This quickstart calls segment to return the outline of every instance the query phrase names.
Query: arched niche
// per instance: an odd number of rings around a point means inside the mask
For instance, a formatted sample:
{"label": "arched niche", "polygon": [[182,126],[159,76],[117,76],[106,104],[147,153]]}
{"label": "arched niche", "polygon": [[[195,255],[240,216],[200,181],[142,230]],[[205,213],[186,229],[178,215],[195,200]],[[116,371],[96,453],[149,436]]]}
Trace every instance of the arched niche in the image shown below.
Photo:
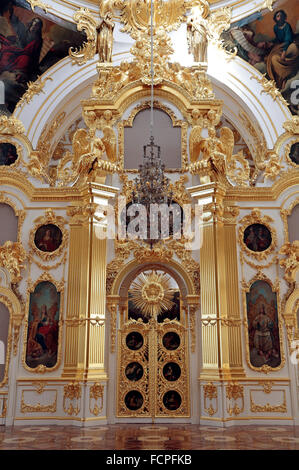
{"label": "arched niche", "polygon": [[288,228],[289,240],[292,244],[295,240],[299,240],[299,201],[293,208],[289,216],[288,217]]}
{"label": "arched niche", "polygon": [[8,341],[8,337],[10,318],[10,313],[8,308],[3,299],[2,300],[0,296],[0,385],[4,381],[5,375],[5,371],[7,359]]}
{"label": "arched niche", "polygon": [[[171,169],[181,168],[181,127],[174,127],[171,117],[163,109],[154,108],[153,113],[153,134],[155,138],[155,144],[160,146],[161,150],[161,158],[166,168]],[[143,109],[135,115],[131,128],[125,125],[124,132],[124,166],[126,170],[137,169],[143,161],[143,146],[149,144],[151,112],[150,109]]]}
{"label": "arched niche", "polygon": [[0,201],[0,218],[1,222],[0,241],[0,247],[7,241],[18,242],[18,217],[15,212],[13,207],[6,203]]}

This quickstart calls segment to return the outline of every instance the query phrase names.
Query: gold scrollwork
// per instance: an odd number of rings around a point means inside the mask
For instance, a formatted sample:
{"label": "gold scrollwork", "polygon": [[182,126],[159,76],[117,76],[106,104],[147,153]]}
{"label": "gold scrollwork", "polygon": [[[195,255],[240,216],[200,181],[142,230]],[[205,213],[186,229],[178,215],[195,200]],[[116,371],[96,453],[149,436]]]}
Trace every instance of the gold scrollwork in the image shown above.
{"label": "gold scrollwork", "polygon": [[299,137],[296,138],[291,140],[285,147],[284,154],[286,162],[290,165],[298,169],[299,167],[299,165],[292,161],[289,155],[290,155],[290,153],[292,145],[297,143],[299,146]]}
{"label": "gold scrollwork", "polygon": [[[95,382],[90,388],[89,395],[89,409],[92,414],[96,416],[97,416],[101,413],[103,409],[104,391],[104,385],[100,384],[99,382]],[[94,401],[94,403],[93,407],[91,406],[92,402],[93,401]]]}
{"label": "gold scrollwork", "polygon": [[0,191],[0,203],[6,204],[10,206],[14,211],[15,214],[18,219],[18,242],[21,242],[22,226],[26,216],[26,212],[23,210],[19,210],[14,202],[9,198],[8,198],[4,192]]}
{"label": "gold scrollwork", "polygon": [[15,169],[16,168],[22,163],[24,164],[23,157],[23,149],[13,138],[9,137],[3,138],[5,137],[0,137],[0,144],[4,143],[8,143],[13,145],[16,149],[17,157],[15,161],[15,162],[8,166],[2,165],[4,166],[0,166],[0,174],[9,172],[11,169]]}
{"label": "gold scrollwork", "polygon": [[[212,416],[217,413],[218,409],[218,393],[217,386],[211,382],[207,382],[209,383],[203,385],[204,399],[204,410],[210,415],[208,416]],[[216,398],[216,409],[214,409],[211,402],[208,407],[207,403],[207,400],[211,401]]]}
{"label": "gold scrollwork", "polygon": [[16,118],[14,117],[2,115],[1,117],[0,115],[0,134],[9,135],[15,136],[20,135],[25,133],[25,128],[22,122]]}
{"label": "gold scrollwork", "polygon": [[[55,394],[55,398],[52,404],[44,405],[40,405],[42,404],[38,403],[34,405],[25,403],[24,394],[24,390],[22,390],[22,394],[21,401],[20,409],[21,413],[25,414],[26,413],[39,413],[37,412],[46,413],[55,413],[57,409],[57,390],[52,390],[56,392]],[[49,389],[48,391],[53,391]]]}
{"label": "gold scrollwork", "polygon": [[[231,382],[226,385],[226,397],[228,401],[227,406],[227,411],[230,416],[234,415],[238,415],[244,411],[244,386],[239,384],[238,382]],[[240,399],[241,401],[241,407],[236,401]],[[233,401],[233,406],[228,402],[230,402]]]}
{"label": "gold scrollwork", "polygon": [[[28,283],[27,294],[27,303],[26,307],[27,317],[25,322],[24,331],[24,337],[22,359],[22,363],[24,368],[28,371],[32,373],[33,372],[37,374],[43,374],[46,372],[51,372],[57,369],[60,365],[62,357],[62,330],[63,320],[62,316],[64,301],[64,281],[58,281],[52,277],[49,273],[43,273],[33,284],[30,280]],[[60,314],[58,325],[58,343],[57,360],[54,366],[49,368],[42,364],[41,364],[34,368],[29,367],[26,363],[26,356],[28,336],[29,317],[29,313],[30,299],[31,293],[34,293],[36,287],[39,283],[44,281],[47,281],[53,284],[56,288],[58,293],[60,293],[60,306],[59,310]]]}
{"label": "gold scrollwork", "polygon": [[[279,282],[277,280],[274,286],[270,279],[261,272],[259,272],[248,282],[243,281],[242,284],[243,304],[244,320],[243,324],[244,326],[244,330],[246,349],[246,360],[248,365],[252,370],[266,374],[277,371],[283,368],[285,364],[285,357],[283,345],[283,333],[281,316],[280,311],[279,286]],[[270,285],[272,292],[275,292],[277,296],[277,312],[278,324],[279,338],[280,352],[281,362],[276,368],[270,367],[267,363],[260,367],[256,367],[252,365],[250,359],[249,340],[248,336],[249,326],[247,316],[247,305],[246,294],[250,292],[250,289],[253,283],[258,280],[262,280],[266,282]]]}
{"label": "gold scrollwork", "polygon": [[[274,251],[277,245],[277,241],[276,230],[270,225],[274,223],[274,221],[272,218],[266,215],[262,216],[260,209],[254,209],[251,213],[242,218],[239,223],[240,224],[239,231],[239,243],[242,250],[245,254],[250,256],[258,260],[262,260],[266,258]],[[256,252],[249,249],[244,242],[244,232],[246,228],[253,224],[258,224],[265,225],[268,229],[270,231],[272,240],[270,246],[265,250],[261,252]]]}
{"label": "gold scrollwork", "polygon": [[48,11],[49,5],[43,3],[42,1],[38,0],[27,0],[30,5],[33,11],[35,7],[39,7],[40,8],[46,12]]}
{"label": "gold scrollwork", "polygon": [[299,240],[296,240],[292,243],[288,242],[283,245],[278,253],[286,256],[286,258],[279,261],[280,265],[285,269],[285,274],[284,279],[290,284],[296,282],[296,274],[299,268]]}
{"label": "gold scrollwork", "polygon": [[[34,220],[34,225],[30,233],[29,241],[31,248],[35,254],[42,258],[43,260],[48,261],[61,255],[67,245],[68,239],[68,231],[63,226],[67,223],[63,217],[55,215],[55,214],[52,208],[47,208],[44,216],[41,216]],[[52,224],[58,227],[62,234],[62,241],[59,247],[55,251],[51,252],[46,252],[39,250],[34,241],[36,232],[41,226],[51,224]]]}
{"label": "gold scrollwork", "polygon": [[42,93],[45,93],[44,90],[46,83],[49,80],[53,81],[53,77],[46,77],[43,81],[41,77],[38,77],[36,81],[34,82],[30,81],[27,85],[28,88],[16,105],[16,109],[19,108],[23,107],[25,104],[29,104],[33,97]]}
{"label": "gold scrollwork", "polygon": [[252,394],[253,391],[259,391],[257,390],[250,390],[250,410],[251,412],[272,413],[287,413],[286,393],[285,390],[277,390],[283,392],[283,403],[278,405],[271,405],[268,403],[265,405],[261,405],[254,402]]}
{"label": "gold scrollwork", "polygon": [[[78,415],[78,412],[79,414],[81,408],[80,404],[81,392],[81,386],[79,382],[74,382],[64,385],[63,407],[65,413],[69,415]],[[72,403],[75,399],[75,405]],[[67,405],[68,402],[68,407]]]}
{"label": "gold scrollwork", "polygon": [[22,277],[21,274],[21,270],[25,269],[24,261],[27,259],[27,254],[20,242],[14,242],[7,240],[2,247],[0,245],[0,266],[6,268],[10,274],[12,284],[16,284],[21,281]]}
{"label": "gold scrollwork", "polygon": [[74,49],[72,46],[69,50],[69,55],[71,58],[73,64],[83,65],[89,60],[93,58],[96,52],[96,45],[97,31],[96,33],[97,22],[87,8],[80,8],[74,15],[74,20],[77,24],[78,31],[84,31],[86,35],[87,39],[79,49]]}

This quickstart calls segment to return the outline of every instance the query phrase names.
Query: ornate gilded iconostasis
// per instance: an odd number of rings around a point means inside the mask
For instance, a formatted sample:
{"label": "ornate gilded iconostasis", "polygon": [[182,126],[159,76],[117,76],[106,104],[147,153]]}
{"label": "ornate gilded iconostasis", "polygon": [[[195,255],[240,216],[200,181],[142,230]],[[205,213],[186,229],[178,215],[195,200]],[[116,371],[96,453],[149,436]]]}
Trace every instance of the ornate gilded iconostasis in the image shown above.
{"label": "ornate gilded iconostasis", "polygon": [[[0,305],[0,424],[48,423],[90,426],[118,422],[188,422],[224,426],[259,422],[299,424],[298,384],[299,298],[298,274],[299,178],[298,168],[299,124],[297,95],[299,14],[296,0],[220,2],[203,0],[153,1],[153,47],[151,56],[150,2],[113,0],[78,2],[5,1],[0,8],[0,83],[4,92],[0,118]],[[126,239],[143,146],[148,143],[151,112],[154,118],[153,130],[169,180],[168,189],[180,215],[162,240]]]}

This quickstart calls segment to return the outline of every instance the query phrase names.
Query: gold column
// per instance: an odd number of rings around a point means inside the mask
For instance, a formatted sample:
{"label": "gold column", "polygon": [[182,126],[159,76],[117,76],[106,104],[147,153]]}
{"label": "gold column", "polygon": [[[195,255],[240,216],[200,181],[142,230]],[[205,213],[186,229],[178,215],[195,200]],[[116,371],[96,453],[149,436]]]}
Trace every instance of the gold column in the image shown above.
{"label": "gold column", "polygon": [[225,200],[226,188],[220,183],[210,183],[189,189],[191,195],[197,199],[198,203],[204,206],[203,217],[202,243],[200,251],[200,266],[202,337],[202,370],[199,378],[204,380],[229,379],[233,377],[244,377],[244,372],[242,368],[242,355],[240,329],[240,317],[238,293],[238,286],[237,248],[235,228],[231,220],[226,218]]}
{"label": "gold column", "polygon": [[105,365],[105,332],[106,310],[106,260],[107,240],[98,236],[97,225],[103,223],[105,207],[109,199],[115,197],[118,189],[91,182],[84,190],[85,204],[68,208],[68,214],[70,218],[70,240],[67,309],[66,318],[64,368],[62,376],[73,379],[89,379],[106,378]]}
{"label": "gold column", "polygon": [[64,368],[62,376],[74,379],[82,379],[84,374],[86,346],[87,324],[86,320],[88,311],[89,268],[90,246],[90,216],[93,209],[90,204],[80,206],[70,207],[67,214],[71,217],[70,224],[69,267],[68,266],[67,296],[67,307],[65,323],[65,341]]}

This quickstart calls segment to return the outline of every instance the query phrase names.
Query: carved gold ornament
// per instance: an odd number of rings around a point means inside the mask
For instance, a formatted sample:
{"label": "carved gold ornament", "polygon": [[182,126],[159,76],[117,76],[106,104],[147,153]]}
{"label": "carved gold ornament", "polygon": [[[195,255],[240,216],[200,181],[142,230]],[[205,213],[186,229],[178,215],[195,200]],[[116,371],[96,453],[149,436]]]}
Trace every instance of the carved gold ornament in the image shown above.
{"label": "carved gold ornament", "polygon": [[18,102],[15,109],[23,107],[25,104],[29,104],[33,98],[33,97],[42,93],[45,93],[44,90],[46,83],[49,80],[53,81],[53,78],[47,76],[44,80],[40,77],[38,77],[36,81],[32,83],[32,81],[28,82],[27,87],[28,87],[26,91],[23,95]]}
{"label": "carved gold ornament", "polygon": [[16,161],[9,165],[1,165],[0,168],[0,176],[2,173],[6,174],[12,169],[14,169],[20,166],[20,164],[26,165],[23,159],[23,150],[22,146],[11,138],[9,137],[1,137],[0,140],[0,146],[1,148],[1,144],[6,143],[10,144],[14,146],[16,150],[17,156]]}
{"label": "carved gold ornament", "polygon": [[141,273],[135,281],[131,285],[129,291],[131,295],[130,299],[136,307],[139,310],[147,317],[157,317],[160,313],[171,309],[174,304],[171,299],[172,299],[174,294],[173,289],[170,288],[170,277],[165,273],[158,273],[155,271],[148,273]]}
{"label": "carved gold ornament", "polygon": [[285,390],[278,390],[282,392],[283,392],[283,401],[281,404],[275,405],[270,405],[268,402],[266,405],[262,405],[255,403],[253,398],[252,393],[255,390],[250,390],[250,410],[251,412],[272,413],[287,413],[286,393]]}
{"label": "carved gold ornament", "polygon": [[[101,0],[100,5],[100,14],[103,18],[109,11],[118,10],[120,15],[120,21],[124,24],[122,31],[130,33],[137,31],[147,31],[150,24],[150,2],[147,0],[133,0],[129,2],[124,2],[121,0]],[[173,0],[163,1],[159,0],[154,2],[153,23],[158,27],[165,29],[167,32],[178,28],[182,22],[186,20],[186,13],[192,6],[195,2],[188,0]],[[204,3],[196,1],[196,3]]]}
{"label": "carved gold ornament", "polygon": [[[104,385],[100,384],[99,382],[95,382],[90,388],[89,395],[89,409],[92,414],[96,416],[97,416],[101,413],[103,409],[104,391]],[[92,407],[92,403],[93,401],[93,405]]]}
{"label": "carved gold ornament", "polygon": [[25,129],[24,126],[21,121],[13,117],[8,117],[4,115],[0,116],[0,136],[1,134],[12,135],[14,136],[19,135],[25,133]]}
{"label": "carved gold ornament", "polygon": [[[167,320],[160,324],[152,318],[147,324],[133,320],[126,322],[121,329],[119,337],[118,360],[117,405],[117,416],[126,417],[190,417],[189,373],[188,358],[188,343],[187,330],[180,322]],[[181,398],[181,405],[175,409],[168,409],[162,399],[169,390],[179,394]],[[137,380],[130,380],[126,374],[126,369],[129,364],[137,362],[142,367],[143,371],[142,377]],[[132,391],[138,392],[142,398],[142,405],[137,409],[131,409],[126,406],[126,395]],[[141,334],[143,338],[143,346],[136,350],[131,350],[126,343],[127,336],[134,332]],[[165,366],[172,362],[176,363],[180,369],[180,376],[175,380],[167,380],[163,372]],[[163,344],[163,339],[166,334],[177,334],[181,340],[178,348],[174,350],[168,350]]]}
{"label": "carved gold ornament", "polygon": [[[49,261],[61,255],[67,246],[68,242],[68,232],[65,228],[66,221],[63,217],[55,215],[55,214],[52,208],[47,208],[44,216],[41,216],[34,220],[34,226],[30,232],[30,236],[29,241],[31,248],[34,253],[45,261]],[[37,230],[41,227],[50,224],[56,226],[60,231],[62,235],[61,243],[55,251],[49,252],[43,251],[38,248],[35,243],[35,237]]]}
{"label": "carved gold ornament", "polygon": [[64,412],[71,416],[74,415],[78,415],[78,412],[79,414],[81,408],[80,403],[81,393],[81,387],[80,383],[76,382],[72,382],[64,386],[63,404],[63,408]]}
{"label": "carved gold ornament", "polygon": [[293,116],[291,120],[287,121],[283,124],[283,126],[287,133],[288,133],[291,135],[298,135],[299,133],[299,116]]}
{"label": "carved gold ornament", "polygon": [[[198,119],[196,125],[192,128],[189,139],[189,146],[190,160],[189,171],[193,174],[198,174],[210,177],[212,181],[220,181],[227,185],[230,180],[240,186],[248,185],[249,175],[250,171],[248,162],[243,155],[242,151],[233,156],[234,142],[234,138],[233,131],[227,127],[221,127],[219,138],[216,134],[216,130],[213,124],[208,124],[208,137],[202,137],[202,133],[204,125],[198,113]],[[195,111],[193,111],[193,116],[196,116]]]}
{"label": "carved gold ornament", "polygon": [[[253,209],[251,213],[242,218],[239,223],[240,224],[239,231],[239,242],[241,249],[246,255],[254,258],[257,260],[263,260],[267,258],[275,249],[277,245],[277,240],[276,231],[271,224],[274,224],[274,220],[270,217],[266,215],[262,215],[260,209]],[[263,251],[257,252],[249,249],[244,242],[244,233],[246,228],[254,224],[258,224],[263,225],[268,229],[271,235],[271,243],[269,247]]]}
{"label": "carved gold ornament", "polygon": [[71,58],[73,64],[83,65],[89,60],[93,59],[96,52],[96,39],[97,35],[96,32],[97,22],[92,15],[90,11],[86,8],[80,8],[80,10],[76,11],[73,17],[75,22],[77,23],[77,27],[78,31],[84,31],[86,35],[87,39],[79,49],[74,49],[72,46],[69,50],[69,55]]}
{"label": "carved gold ornament", "polygon": [[[209,383],[203,385],[204,399],[204,410],[210,415],[208,416],[212,416],[217,413],[218,409],[218,392],[217,387],[213,382],[209,382]],[[213,399],[216,399],[216,408],[215,410],[211,402]],[[211,401],[208,407],[207,400]]]}
{"label": "carved gold ornament", "polygon": [[299,240],[296,240],[292,243],[288,242],[283,245],[278,253],[286,256],[286,258],[279,261],[280,265],[285,269],[285,275],[284,277],[288,283],[292,284],[292,283],[296,282],[296,274],[299,269]]}
{"label": "carved gold ornament", "polygon": [[53,403],[49,404],[43,405],[39,403],[35,404],[29,404],[25,403],[24,394],[24,390],[22,390],[22,394],[20,408],[21,413],[25,414],[26,413],[55,413],[57,409],[57,390],[52,390],[56,392],[55,397]]}
{"label": "carved gold ornament", "polygon": [[293,139],[286,145],[284,153],[286,162],[293,167],[298,169],[299,168],[299,164],[297,164],[293,161],[292,161],[290,157],[291,146],[297,143],[298,147],[299,145],[299,137]]}
{"label": "carved gold ornament", "polygon": [[15,284],[21,281],[22,277],[21,274],[21,270],[25,268],[23,263],[27,259],[27,255],[21,243],[19,242],[6,241],[3,246],[0,246],[0,266],[4,267],[9,271],[11,278],[11,283]]}
{"label": "carved gold ornament", "polygon": [[[238,415],[244,411],[244,386],[239,384],[238,382],[231,382],[226,385],[226,397],[228,401],[227,406],[227,411],[230,416],[234,415]],[[239,399],[241,402],[240,404],[238,401]]]}
{"label": "carved gold ornament", "polygon": [[274,80],[269,80],[266,78],[266,74],[259,76],[255,74],[252,74],[250,78],[255,80],[261,85],[263,89],[261,92],[262,95],[264,93],[270,95],[274,101],[279,100],[284,106],[288,106],[289,104],[284,98],[281,93],[281,91],[277,88],[276,83]]}
{"label": "carved gold ornament", "polygon": [[46,12],[48,11],[49,7],[50,6],[46,4],[39,0],[27,0],[27,1],[30,5],[33,11],[36,7],[40,8]]}

